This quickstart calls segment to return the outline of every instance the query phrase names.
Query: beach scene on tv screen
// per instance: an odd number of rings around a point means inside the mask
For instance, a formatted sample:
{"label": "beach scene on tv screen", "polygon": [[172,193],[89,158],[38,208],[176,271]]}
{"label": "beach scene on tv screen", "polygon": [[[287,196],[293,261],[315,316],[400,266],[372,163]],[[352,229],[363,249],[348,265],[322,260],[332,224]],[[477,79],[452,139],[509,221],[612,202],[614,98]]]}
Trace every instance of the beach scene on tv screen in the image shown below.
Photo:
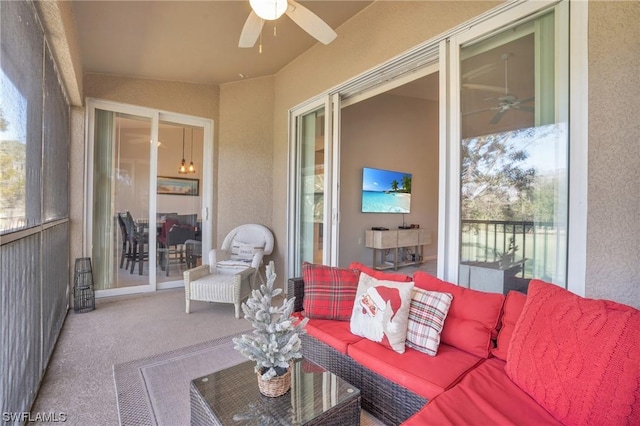
{"label": "beach scene on tv screen", "polygon": [[363,168],[362,213],[410,213],[411,189],[411,174],[407,173],[387,170],[368,168]]}

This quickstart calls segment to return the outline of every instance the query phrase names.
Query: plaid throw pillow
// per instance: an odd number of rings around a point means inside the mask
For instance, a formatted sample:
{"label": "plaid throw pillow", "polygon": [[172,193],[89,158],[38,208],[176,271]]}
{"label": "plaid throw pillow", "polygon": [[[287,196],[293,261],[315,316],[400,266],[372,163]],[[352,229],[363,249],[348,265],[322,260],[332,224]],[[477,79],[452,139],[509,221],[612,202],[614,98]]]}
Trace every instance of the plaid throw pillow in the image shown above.
{"label": "plaid throw pillow", "polygon": [[409,313],[406,345],[414,349],[432,356],[436,356],[440,341],[440,335],[453,297],[450,293],[445,293],[430,291],[414,288]]}
{"label": "plaid throw pillow", "polygon": [[350,320],[359,279],[359,270],[343,269],[321,265],[312,264],[305,262],[302,266],[302,272],[304,283],[304,291],[303,308],[306,317],[314,319],[329,319],[346,321]]}

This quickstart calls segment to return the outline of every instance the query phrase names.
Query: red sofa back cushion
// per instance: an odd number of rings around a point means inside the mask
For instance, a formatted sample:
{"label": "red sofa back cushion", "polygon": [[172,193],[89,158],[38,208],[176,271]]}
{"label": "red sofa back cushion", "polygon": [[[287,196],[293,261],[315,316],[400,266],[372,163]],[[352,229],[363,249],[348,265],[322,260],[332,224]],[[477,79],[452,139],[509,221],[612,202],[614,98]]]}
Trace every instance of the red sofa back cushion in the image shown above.
{"label": "red sofa back cushion", "polygon": [[529,285],[527,298],[521,316],[516,324],[507,357],[505,371],[515,383],[561,422],[568,425],[640,425],[640,311],[628,306],[609,301],[583,298],[555,285],[532,279]]}
{"label": "red sofa back cushion", "polygon": [[309,318],[349,321],[353,310],[360,272],[356,270],[325,266],[304,262],[302,266],[302,272],[304,283],[304,292],[303,307],[305,316]]}
{"label": "red sofa back cushion", "polygon": [[496,347],[492,349],[492,355],[504,361],[507,359],[508,350],[515,326],[522,312],[526,299],[526,295],[516,291],[510,291],[507,295],[504,305],[503,314],[501,318],[501,327],[498,334]]}
{"label": "red sofa back cushion", "polygon": [[414,275],[415,286],[424,290],[448,293],[452,294],[453,298],[441,335],[441,341],[482,358],[488,358],[492,347],[492,338],[497,335],[497,328],[505,297],[501,294],[493,293],[488,293],[461,287],[457,285],[443,281],[422,271],[417,271]]}
{"label": "red sofa back cushion", "polygon": [[367,266],[358,262],[351,262],[348,268],[351,269],[355,269],[365,273],[370,276],[377,279],[382,280],[401,282],[411,282],[412,278],[404,274],[387,272],[379,270],[374,269]]}

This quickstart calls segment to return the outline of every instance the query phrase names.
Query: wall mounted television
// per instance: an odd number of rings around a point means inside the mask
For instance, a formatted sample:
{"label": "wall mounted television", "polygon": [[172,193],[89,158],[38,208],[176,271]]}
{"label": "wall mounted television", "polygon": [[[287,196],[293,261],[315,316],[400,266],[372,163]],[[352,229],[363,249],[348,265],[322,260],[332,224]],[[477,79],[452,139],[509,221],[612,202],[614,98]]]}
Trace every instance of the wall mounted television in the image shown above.
{"label": "wall mounted television", "polygon": [[411,173],[363,167],[362,202],[362,213],[410,213],[411,199],[411,187],[412,175]]}

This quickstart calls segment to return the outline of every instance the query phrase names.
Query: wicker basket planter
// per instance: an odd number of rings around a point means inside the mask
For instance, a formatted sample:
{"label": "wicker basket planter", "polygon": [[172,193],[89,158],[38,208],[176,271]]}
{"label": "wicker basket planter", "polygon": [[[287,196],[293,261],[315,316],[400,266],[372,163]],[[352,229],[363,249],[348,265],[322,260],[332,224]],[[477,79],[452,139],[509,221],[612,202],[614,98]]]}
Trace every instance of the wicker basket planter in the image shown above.
{"label": "wicker basket planter", "polygon": [[290,389],[291,385],[291,368],[288,368],[285,374],[271,378],[270,380],[263,380],[261,373],[256,373],[258,382],[259,389],[262,395],[269,397],[278,397],[283,395]]}

